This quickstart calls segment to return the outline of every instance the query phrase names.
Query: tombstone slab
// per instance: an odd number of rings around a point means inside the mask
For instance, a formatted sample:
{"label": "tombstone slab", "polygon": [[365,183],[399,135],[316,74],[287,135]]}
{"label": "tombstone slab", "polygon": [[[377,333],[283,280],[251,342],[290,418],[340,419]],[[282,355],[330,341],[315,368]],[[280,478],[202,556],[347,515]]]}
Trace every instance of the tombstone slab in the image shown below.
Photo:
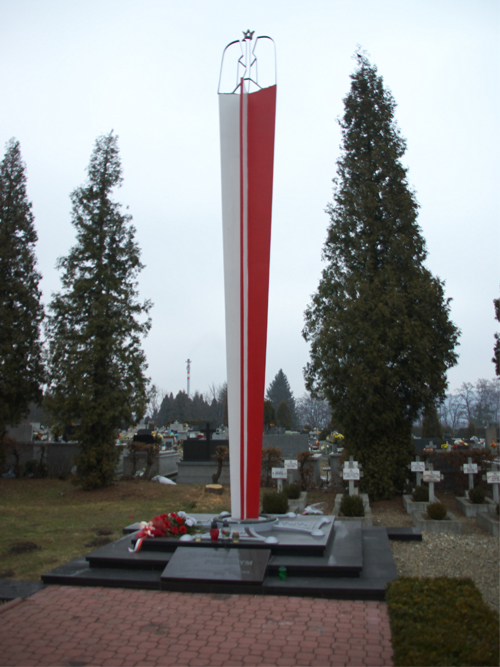
{"label": "tombstone slab", "polygon": [[162,581],[170,582],[181,580],[185,582],[248,583],[257,583],[262,584],[271,553],[271,549],[231,549],[222,547],[190,549],[185,547],[178,547],[172,556],[161,577]]}

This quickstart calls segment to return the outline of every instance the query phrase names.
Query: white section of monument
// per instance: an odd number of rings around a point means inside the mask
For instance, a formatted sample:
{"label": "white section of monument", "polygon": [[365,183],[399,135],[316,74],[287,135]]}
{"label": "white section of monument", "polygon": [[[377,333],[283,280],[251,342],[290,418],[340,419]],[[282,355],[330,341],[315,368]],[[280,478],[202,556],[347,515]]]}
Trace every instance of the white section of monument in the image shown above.
{"label": "white section of monument", "polygon": [[[240,274],[240,166],[241,162],[240,147],[240,95],[219,95],[219,108],[221,147],[222,197],[223,223],[223,244],[225,275],[225,294],[226,312],[238,313],[241,295]],[[231,505],[234,509],[233,518],[240,518],[239,511],[241,494],[240,475],[241,458],[240,453],[240,431],[234,426],[240,424],[241,397],[241,370],[239,362],[240,356],[241,324],[239,316],[228,317],[226,313],[226,352],[228,393],[228,412],[229,432]]]}

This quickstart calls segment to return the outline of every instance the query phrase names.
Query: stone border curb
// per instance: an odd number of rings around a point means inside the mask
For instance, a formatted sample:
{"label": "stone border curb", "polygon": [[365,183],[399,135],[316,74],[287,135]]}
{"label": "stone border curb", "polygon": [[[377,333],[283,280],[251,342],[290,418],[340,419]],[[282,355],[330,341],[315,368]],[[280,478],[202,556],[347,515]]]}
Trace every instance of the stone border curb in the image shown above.
{"label": "stone border curb", "polygon": [[456,506],[466,517],[471,518],[476,517],[479,512],[492,514],[496,512],[496,505],[493,500],[489,498],[485,498],[485,503],[481,504],[475,504],[471,502],[467,496],[461,497],[456,496],[455,501]]}
{"label": "stone border curb", "polygon": [[424,512],[418,511],[414,511],[412,514],[413,525],[423,532],[444,533],[462,534],[462,523],[452,512],[448,511],[446,516],[446,520],[438,520],[424,519]]}
{"label": "stone border curb", "polygon": [[483,512],[477,512],[476,518],[477,524],[489,532],[493,536],[499,537],[500,533],[500,522],[493,515]]}

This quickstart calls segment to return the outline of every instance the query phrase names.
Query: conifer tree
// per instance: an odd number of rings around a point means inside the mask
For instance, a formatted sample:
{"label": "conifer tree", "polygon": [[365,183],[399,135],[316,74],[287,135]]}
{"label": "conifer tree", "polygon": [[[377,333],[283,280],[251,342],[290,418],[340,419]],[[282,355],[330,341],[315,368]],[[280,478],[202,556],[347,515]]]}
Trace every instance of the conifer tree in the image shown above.
{"label": "conifer tree", "polygon": [[437,409],[435,405],[428,406],[424,410],[422,424],[422,438],[438,438],[440,441],[443,437],[443,430],[438,415]]}
{"label": "conifer tree", "polygon": [[41,294],[39,287],[40,275],[36,269],[35,246],[37,239],[31,205],[27,197],[25,167],[21,157],[19,141],[12,139],[7,143],[5,156],[0,164],[0,443],[7,427],[16,425],[29,413],[29,402],[39,403],[41,399],[41,386],[44,381],[40,327],[43,317],[43,308],[40,302]]}
{"label": "conifer tree", "polygon": [[134,239],[135,229],[130,223],[132,217],[121,212],[121,205],[111,199],[112,190],[122,183],[121,168],[116,136],[111,133],[97,139],[89,164],[87,182],[72,193],[72,223],[76,230],[76,243],[67,256],[59,259],[58,268],[62,270],[62,290],[52,297],[47,331],[49,339],[49,408],[61,422],[74,424],[81,451],[77,461],[77,480],[86,489],[98,488],[112,483],[117,457],[115,442],[117,429],[133,424],[144,415],[147,403],[146,359],[141,347],[141,339],[150,329],[150,321],[146,316],[151,306],[150,302],[138,302],[137,277],[142,268],[139,249]]}
{"label": "conifer tree", "polygon": [[276,410],[270,400],[264,400],[264,419],[263,417],[264,424],[264,428],[267,432],[270,428],[270,427],[276,423]]}
{"label": "conifer tree", "polygon": [[289,382],[284,372],[280,369],[268,387],[266,394],[266,399],[270,400],[276,411],[283,400],[287,403],[289,409],[293,427],[295,428],[297,424],[297,419],[295,401]]}
{"label": "conifer tree", "polygon": [[343,144],[334,181],[334,202],[326,209],[331,220],[322,256],[326,263],[318,289],[305,313],[304,337],[310,344],[310,361],[304,370],[307,389],[330,403],[334,421],[342,426],[348,452],[363,464],[364,475],[360,486],[374,498],[389,497],[403,488],[411,455],[411,426],[420,410],[444,397],[447,369],[456,363],[455,347],[460,332],[449,319],[449,303],[444,296],[444,284],[423,265],[426,255],[425,243],[417,222],[418,204],[407,180],[407,170],[400,161],[407,148],[394,119],[396,104],[390,92],[385,89],[382,78],[364,55],[357,54],[358,65],[351,77],[351,89],[344,101],[344,115],[340,122]]}
{"label": "conifer tree", "polygon": [[282,400],[279,405],[276,413],[278,426],[279,426],[288,430],[292,429],[292,421],[290,411],[287,402],[284,400]]}

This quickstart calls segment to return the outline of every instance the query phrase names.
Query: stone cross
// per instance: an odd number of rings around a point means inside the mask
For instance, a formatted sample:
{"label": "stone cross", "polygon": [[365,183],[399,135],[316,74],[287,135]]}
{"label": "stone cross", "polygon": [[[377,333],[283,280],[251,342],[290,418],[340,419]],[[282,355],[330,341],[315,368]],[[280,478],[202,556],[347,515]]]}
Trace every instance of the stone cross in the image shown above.
{"label": "stone cross", "polygon": [[473,477],[479,470],[477,464],[472,464],[472,458],[468,456],[468,463],[463,465],[462,467],[464,474],[468,474],[469,480],[469,490],[472,490],[474,487],[474,481]]}
{"label": "stone cross", "polygon": [[429,486],[429,502],[432,503],[436,501],[434,490],[434,482],[441,482],[441,475],[440,471],[433,471],[433,464],[427,464],[427,469],[423,473],[423,481],[428,482]]}
{"label": "stone cross", "polygon": [[343,475],[343,479],[349,481],[349,495],[353,495],[357,494],[357,489],[354,485],[354,480],[359,480],[362,475],[361,470],[360,472],[361,465],[359,465],[357,461],[353,461],[353,456],[349,456],[349,462],[344,463]]}
{"label": "stone cross", "polygon": [[295,479],[295,475],[294,471],[298,470],[298,461],[295,459],[284,459],[284,467],[287,472],[287,483],[293,483],[294,479]]}
{"label": "stone cross", "polygon": [[284,468],[273,467],[271,470],[273,479],[277,479],[277,489],[280,494],[283,490],[283,480],[287,478],[287,470]]}
{"label": "stone cross", "polygon": [[416,482],[417,486],[421,486],[422,482],[422,474],[425,469],[425,462],[421,462],[419,456],[416,456],[416,461],[412,461],[409,465],[411,472],[416,472]]}
{"label": "stone cross", "polygon": [[211,428],[209,422],[206,422],[206,425],[204,429],[198,429],[201,433],[205,434],[206,440],[206,456],[207,460],[210,460],[210,442],[212,439],[212,435],[216,430],[215,428]]}
{"label": "stone cross", "polygon": [[485,479],[485,477],[488,484],[492,484],[493,490],[493,499],[495,504],[499,504],[499,494],[500,476],[500,472],[498,469],[498,464],[493,464],[493,466],[497,467],[497,470],[488,472],[485,474],[487,475],[482,477]]}

